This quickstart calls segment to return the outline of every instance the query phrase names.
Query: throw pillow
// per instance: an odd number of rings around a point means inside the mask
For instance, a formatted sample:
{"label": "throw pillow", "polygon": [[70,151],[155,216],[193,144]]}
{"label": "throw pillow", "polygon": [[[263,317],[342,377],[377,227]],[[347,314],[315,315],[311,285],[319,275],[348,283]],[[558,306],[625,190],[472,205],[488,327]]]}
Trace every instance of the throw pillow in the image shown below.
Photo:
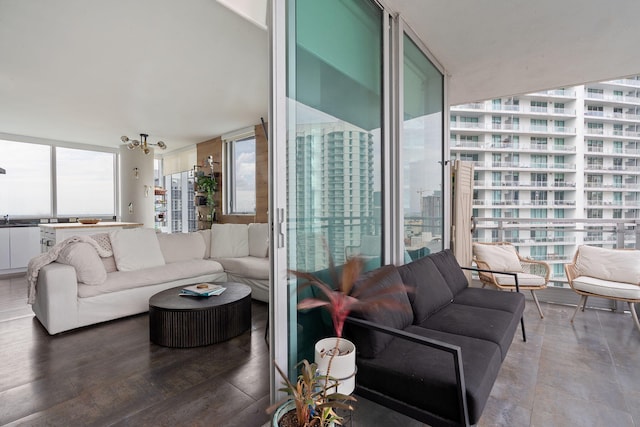
{"label": "throw pillow", "polygon": [[523,272],[515,247],[511,245],[492,245],[473,243],[473,252],[477,259],[483,261],[489,265],[491,270],[499,271],[518,272]]}
{"label": "throw pillow", "polygon": [[[394,301],[394,307],[377,307],[361,312],[352,312],[352,316],[397,329],[403,329],[412,324],[413,320],[413,312],[406,292],[390,292],[384,296]],[[355,342],[359,353],[362,357],[371,358],[375,357],[383,351],[395,337],[391,335],[351,325],[347,325],[347,336]],[[402,284],[402,280],[395,265],[387,265],[366,273],[355,282],[352,294],[362,292],[362,287],[365,281],[375,275],[379,277],[378,282],[371,286],[369,284],[364,294],[370,296],[383,293],[388,288]]]}
{"label": "throw pillow", "polygon": [[204,230],[200,230],[196,232],[202,237],[205,244],[205,252],[203,258],[208,260],[211,256],[211,231],[210,229],[206,229]]}
{"label": "throw pillow", "polygon": [[164,265],[165,263],[156,234],[155,230],[150,228],[136,228],[132,229],[123,229],[110,232],[110,238],[115,260],[119,271],[130,271]]}
{"label": "throw pillow", "polygon": [[168,234],[160,232],[157,236],[161,251],[163,255],[165,263],[172,263],[197,259],[203,259],[205,252],[205,244],[202,235],[198,233],[174,233]]}
{"label": "throw pillow", "polygon": [[469,282],[456,258],[450,249],[445,249],[445,250],[428,255],[444,279],[444,280],[454,296],[469,286]]}
{"label": "throw pillow", "polygon": [[269,239],[268,224],[264,223],[250,223],[248,226],[248,235],[249,255],[251,256],[264,258],[268,256]]}
{"label": "throw pillow", "polygon": [[245,224],[213,224],[211,230],[211,258],[244,257],[249,255],[248,232],[248,226]]}
{"label": "throw pillow", "polygon": [[407,288],[407,293],[413,309],[415,324],[420,324],[433,314],[453,301],[453,295],[445,280],[431,258],[424,257],[412,262],[399,267],[398,270],[403,282]]}
{"label": "throw pillow", "polygon": [[57,262],[73,266],[76,271],[77,280],[88,285],[99,285],[105,282],[107,277],[107,273],[98,253],[93,246],[85,242],[75,242],[67,245],[61,250],[57,258]]}
{"label": "throw pillow", "polygon": [[96,234],[90,235],[91,238],[97,242],[100,247],[104,250],[108,252],[112,252],[112,248],[109,233],[100,233]]}
{"label": "throw pillow", "polygon": [[109,257],[101,257],[101,260],[104,266],[107,273],[110,273],[118,271],[115,261],[115,259],[113,255]]}

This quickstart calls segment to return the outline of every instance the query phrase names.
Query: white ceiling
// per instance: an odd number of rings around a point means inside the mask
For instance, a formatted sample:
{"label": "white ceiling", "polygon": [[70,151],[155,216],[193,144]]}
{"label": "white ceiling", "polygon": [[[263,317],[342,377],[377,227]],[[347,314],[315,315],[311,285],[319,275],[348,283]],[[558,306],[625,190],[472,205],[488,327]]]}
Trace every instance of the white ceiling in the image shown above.
{"label": "white ceiling", "polygon": [[149,142],[165,140],[169,151],[260,122],[260,117],[268,118],[268,33],[213,0],[55,0],[0,0],[0,132],[64,141],[118,147],[121,135],[135,137],[140,133],[149,133]]}
{"label": "white ceiling", "polygon": [[640,15],[640,1],[634,0],[438,0],[383,0],[394,10],[399,11],[412,29],[417,33],[450,76],[449,100],[452,105],[473,101],[611,79],[640,73],[640,56],[638,52],[638,19]]}
{"label": "white ceiling", "polygon": [[[258,122],[268,116],[268,32],[212,0],[0,0],[0,133],[117,147],[121,135],[135,136],[144,131],[152,142],[163,139],[172,151]],[[385,5],[401,14],[445,69],[450,78],[449,99],[451,104],[640,74],[640,57],[637,53],[637,20],[640,15],[640,2],[633,0],[596,1],[574,0],[382,0]]]}

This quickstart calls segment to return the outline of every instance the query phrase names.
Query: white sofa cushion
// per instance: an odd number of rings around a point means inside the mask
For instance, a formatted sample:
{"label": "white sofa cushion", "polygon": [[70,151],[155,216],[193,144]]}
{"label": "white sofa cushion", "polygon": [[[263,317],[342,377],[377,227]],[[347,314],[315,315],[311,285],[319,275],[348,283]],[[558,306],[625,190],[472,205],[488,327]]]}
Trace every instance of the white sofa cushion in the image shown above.
{"label": "white sofa cushion", "polygon": [[249,257],[227,258],[220,258],[216,259],[223,267],[225,271],[229,274],[249,279],[269,279],[269,272],[270,264],[268,258],[247,256]]}
{"label": "white sofa cushion", "polygon": [[205,252],[203,258],[207,259],[211,257],[211,229],[207,229],[203,230],[200,230],[196,232],[201,235],[205,244]]}
{"label": "white sofa cushion", "polygon": [[60,252],[57,258],[57,262],[72,266],[76,271],[77,281],[90,285],[99,285],[105,282],[107,278],[107,272],[97,252],[93,246],[85,242],[76,242],[66,245]]}
{"label": "white sofa cushion", "polygon": [[240,257],[244,257],[249,255],[248,233],[248,228],[247,224],[213,224],[211,228],[211,258]]}
{"label": "white sofa cushion", "polygon": [[248,237],[249,255],[256,257],[267,257],[269,245],[268,223],[250,223],[248,226]]}
{"label": "white sofa cushion", "polygon": [[110,232],[110,238],[115,260],[119,271],[131,271],[164,265],[165,263],[156,234],[155,230],[150,228],[136,228],[132,229],[123,229]]}
{"label": "white sofa cushion", "polygon": [[579,276],[588,276],[604,280],[636,284],[640,284],[640,251],[636,250],[619,250],[603,248],[586,245],[581,245],[578,249],[578,255],[576,261],[576,266]]}
{"label": "white sofa cushion", "polygon": [[203,259],[205,254],[205,243],[201,234],[197,233],[172,233],[170,234],[160,233],[156,235],[165,263],[173,263],[183,261],[198,259]]}
{"label": "white sofa cushion", "polygon": [[489,265],[491,270],[515,272],[521,272],[522,268],[515,247],[511,245],[495,245],[479,244],[473,243],[473,252],[477,259],[485,262]]}
{"label": "white sofa cushion", "polygon": [[221,264],[212,260],[191,260],[177,263],[173,263],[146,269],[142,269],[133,271],[119,271],[109,274],[106,281],[102,284],[98,286],[78,286],[78,296],[82,298],[95,296],[100,294],[116,292],[127,289],[164,283],[182,279],[186,279],[216,273],[223,275],[224,271]]}
{"label": "white sofa cushion", "polygon": [[625,299],[640,299],[640,286],[633,284],[604,280],[593,277],[579,276],[573,280],[573,286],[575,289],[599,295]]}

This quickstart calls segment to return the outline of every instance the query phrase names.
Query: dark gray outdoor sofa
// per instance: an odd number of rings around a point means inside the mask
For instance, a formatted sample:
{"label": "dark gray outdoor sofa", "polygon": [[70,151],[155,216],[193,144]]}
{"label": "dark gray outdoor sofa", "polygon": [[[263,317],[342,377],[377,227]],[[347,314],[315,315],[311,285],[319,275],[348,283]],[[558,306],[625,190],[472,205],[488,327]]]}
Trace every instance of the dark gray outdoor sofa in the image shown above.
{"label": "dark gray outdoor sofa", "polygon": [[522,327],[523,340],[526,340],[522,317],[525,305],[524,296],[518,292],[509,292],[469,287],[463,271],[450,250],[444,250],[399,267],[389,265],[381,267],[389,272],[376,286],[376,290],[402,282],[410,292],[392,295],[407,310],[387,309],[352,315],[348,320],[347,337],[355,342],[358,352],[357,363],[356,394],[431,425],[472,425],[478,422],[519,323]]}

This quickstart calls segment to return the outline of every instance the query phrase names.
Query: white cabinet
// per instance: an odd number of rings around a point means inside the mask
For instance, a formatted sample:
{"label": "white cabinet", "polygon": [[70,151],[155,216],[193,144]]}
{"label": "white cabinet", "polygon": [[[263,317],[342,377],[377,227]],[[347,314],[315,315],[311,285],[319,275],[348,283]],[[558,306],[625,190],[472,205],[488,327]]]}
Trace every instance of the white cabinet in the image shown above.
{"label": "white cabinet", "polygon": [[11,257],[10,268],[14,269],[19,268],[26,268],[30,259],[40,254],[40,231],[38,227],[23,227],[19,228],[10,228],[10,241]]}
{"label": "white cabinet", "polygon": [[10,228],[2,228],[0,231],[0,270],[6,269],[10,268]]}
{"label": "white cabinet", "polygon": [[10,272],[14,270],[24,270],[27,266],[30,259],[36,256],[40,253],[40,236],[38,227],[11,227],[7,228],[0,228],[0,271],[5,270],[12,270]]}

